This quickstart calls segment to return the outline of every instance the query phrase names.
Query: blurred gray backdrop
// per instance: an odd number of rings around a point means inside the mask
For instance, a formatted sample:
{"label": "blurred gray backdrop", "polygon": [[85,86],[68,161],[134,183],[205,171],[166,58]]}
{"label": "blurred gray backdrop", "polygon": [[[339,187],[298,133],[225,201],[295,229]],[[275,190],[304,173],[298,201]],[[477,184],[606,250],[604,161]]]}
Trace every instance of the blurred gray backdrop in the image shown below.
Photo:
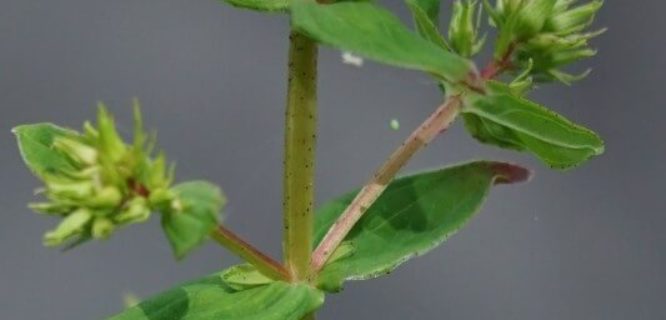
{"label": "blurred gray backdrop", "polygon": [[[287,28],[287,17],[238,10],[211,0],[0,0],[0,262],[0,319],[101,319],[122,309],[122,296],[129,291],[144,298],[178,283],[238,262],[232,255],[210,243],[184,262],[174,262],[157,222],[122,230],[108,242],[89,244],[66,254],[41,247],[41,234],[56,222],[25,209],[39,183],[21,163],[10,128],[21,123],[48,121],[75,127],[95,115],[95,103],[102,99],[117,115],[125,133],[130,133],[131,98],[141,98],[148,127],[159,130],[159,144],[178,165],[178,180],[207,178],[223,186],[230,199],[227,224],[276,257],[280,254],[281,159]],[[483,158],[517,161],[535,169],[537,175],[530,184],[495,189],[480,215],[443,247],[400,268],[388,278],[348,284],[343,295],[330,295],[319,319],[419,319],[545,319],[666,319],[666,248],[664,189],[666,150],[663,103],[666,47],[663,37],[665,3],[656,0],[608,1],[596,25],[610,27],[609,32],[594,42],[601,54],[588,62],[595,69],[590,78],[572,87],[549,85],[534,94],[535,99],[598,131],[607,140],[607,154],[567,173],[552,172],[529,157],[479,145],[464,133],[460,124],[413,160],[408,172],[448,163]],[[439,103],[437,87],[424,75],[370,63],[360,69],[341,64],[339,52],[323,48],[320,65],[320,131],[317,198],[320,202],[360,185],[391,150]],[[408,17],[401,1],[384,1],[407,21]],[[392,117],[401,121],[399,132],[388,129]]]}

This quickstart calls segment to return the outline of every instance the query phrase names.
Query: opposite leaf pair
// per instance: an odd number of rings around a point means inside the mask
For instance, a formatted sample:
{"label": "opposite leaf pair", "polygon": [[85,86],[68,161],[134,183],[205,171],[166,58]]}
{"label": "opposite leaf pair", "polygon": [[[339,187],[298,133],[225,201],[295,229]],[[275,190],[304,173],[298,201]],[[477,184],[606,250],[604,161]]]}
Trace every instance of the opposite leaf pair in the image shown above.
{"label": "opposite leaf pair", "polygon": [[[523,182],[529,178],[530,173],[523,168],[506,163],[478,161],[397,179],[386,191],[354,228],[343,244],[322,271],[314,286],[298,283],[290,284],[268,278],[249,265],[239,265],[191,284],[186,284],[150,299],[109,320],[180,319],[204,319],[297,320],[320,307],[324,301],[324,292],[339,292],[346,280],[365,280],[388,274],[401,264],[414,257],[432,250],[464,226],[480,209],[492,186],[496,184]],[[322,237],[354,197],[357,190],[323,205],[317,212],[316,229],[316,241],[320,241]]]}

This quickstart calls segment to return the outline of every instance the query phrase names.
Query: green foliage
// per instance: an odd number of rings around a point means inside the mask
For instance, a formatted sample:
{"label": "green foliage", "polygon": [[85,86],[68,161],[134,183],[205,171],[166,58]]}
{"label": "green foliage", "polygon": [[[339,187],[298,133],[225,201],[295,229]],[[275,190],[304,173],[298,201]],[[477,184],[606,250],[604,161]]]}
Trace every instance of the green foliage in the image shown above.
{"label": "green foliage", "polygon": [[178,259],[182,258],[189,252],[203,242],[217,225],[218,219],[218,214],[226,202],[226,200],[218,187],[209,183],[201,181],[194,181],[177,185],[172,190],[175,194],[177,199],[169,208],[165,210],[162,216],[162,226],[175,254]]}
{"label": "green foliage", "polygon": [[226,284],[235,290],[243,290],[268,284],[275,281],[261,273],[253,266],[249,264],[244,264],[230,267],[222,273],[221,276],[225,284]]}
{"label": "green foliage", "polygon": [[428,19],[433,25],[437,27],[439,19],[440,14],[441,0],[406,0],[408,5],[420,8],[424,12]]}
{"label": "green foliage", "polygon": [[[377,277],[388,273],[412,257],[426,253],[440,244],[457,231],[479,210],[492,185],[500,182],[504,183],[524,181],[529,177],[529,172],[523,168],[503,163],[482,161],[465,164],[397,179],[369,209],[346,238],[346,245],[352,247],[346,249],[342,257],[333,260],[323,269],[319,279],[319,285],[324,289],[330,291],[338,291],[345,280],[362,280]],[[357,192],[352,192],[322,206],[318,212],[316,224],[316,238],[318,242],[354,197]]]}
{"label": "green foliage", "polygon": [[375,4],[364,2],[348,2],[325,5],[304,1],[297,1],[292,6],[292,25],[295,29],[308,35],[322,43],[376,60],[380,62],[405,68],[428,72],[442,79],[457,81],[465,79],[473,69],[473,65],[469,61],[447,51],[412,32],[405,27],[402,22],[389,12]]}
{"label": "green foliage", "polygon": [[64,137],[69,138],[78,136],[76,132],[48,123],[38,123],[40,124],[22,125],[15,128],[11,131],[16,135],[23,160],[33,173],[39,177],[44,177],[62,171],[75,171],[74,167],[68,160],[66,155],[57,151],[53,147],[55,137]]}
{"label": "green foliage", "polygon": [[405,0],[408,7],[412,13],[416,29],[419,35],[446,50],[451,50],[450,46],[438,30],[439,8],[439,0]]}
{"label": "green foliage", "polygon": [[285,11],[289,9],[290,4],[291,0],[223,0],[226,2],[236,7],[259,11],[275,12],[276,11]]}
{"label": "green foliage", "polygon": [[324,300],[324,294],[320,291],[304,284],[291,284],[283,282],[274,282],[245,290],[237,291],[228,286],[222,279],[220,274],[216,274],[195,282],[177,287],[145,301],[107,320],[199,320],[222,319],[245,320],[299,320],[305,315],[321,306]]}
{"label": "green foliage", "polygon": [[[531,173],[522,167],[500,162],[478,161],[401,178],[384,187],[407,161],[457,116],[462,114],[467,130],[481,142],[513,150],[530,152],[552,168],[565,169],[575,166],[604,151],[603,141],[594,133],[523,97],[536,81],[560,81],[568,84],[583,77],[565,73],[562,68],[595,54],[587,42],[604,31],[587,31],[603,2],[595,0],[580,5],[577,0],[497,0],[493,1],[454,0],[447,34],[439,31],[440,0],[404,0],[413,15],[416,32],[409,30],[395,15],[370,1],[254,0],[223,0],[233,6],[268,12],[290,12],[293,33],[291,52],[308,51],[290,58],[290,68],[311,63],[309,72],[290,72],[290,91],[313,99],[291,99],[294,109],[314,100],[314,51],[314,41],[391,65],[429,73],[445,89],[447,101],[387,160],[367,186],[325,204],[317,213],[315,241],[301,228],[288,229],[302,241],[286,241],[285,252],[320,244],[311,257],[306,249],[294,260],[288,254],[284,264],[273,260],[217,222],[227,200],[218,187],[202,180],[172,185],[174,173],[162,153],[153,156],[155,141],[147,137],[137,105],[135,113],[133,142],[127,144],[117,132],[113,117],[100,105],[96,126],[86,123],[80,132],[45,123],[18,126],[14,130],[25,165],[46,185],[40,191],[48,201],[29,205],[36,211],[61,218],[60,224],[43,237],[47,246],[76,245],[91,239],[107,239],[118,227],[146,221],[154,211],[160,214],[164,232],[176,258],[183,258],[210,236],[248,262],[168,291],[131,308],[109,320],[299,320],[319,308],[324,302],[324,291],[338,292],[347,280],[365,280],[387,274],[409,259],[430,251],[459,230],[478,212],[493,185],[527,180]],[[493,59],[479,72],[471,60],[486,42],[480,27],[485,13],[497,31]],[[315,182],[308,176],[312,167],[297,168],[285,174],[285,186],[297,176],[309,191]],[[309,227],[312,212],[285,211],[285,220]],[[316,128],[315,115],[292,118],[294,127]],[[304,150],[308,148],[300,139],[286,139],[288,150]],[[495,81],[508,71],[513,79],[506,83]],[[397,131],[400,123],[392,119],[390,126]]]}
{"label": "green foliage", "polygon": [[553,112],[526,99],[513,94],[507,86],[497,83],[492,83],[489,87],[490,92],[484,95],[478,94],[468,95],[463,111],[466,125],[469,132],[480,141],[505,148],[528,151],[534,154],[547,164],[555,168],[564,169],[581,164],[592,156],[599,155],[604,151],[603,141],[593,132],[576,124]]}

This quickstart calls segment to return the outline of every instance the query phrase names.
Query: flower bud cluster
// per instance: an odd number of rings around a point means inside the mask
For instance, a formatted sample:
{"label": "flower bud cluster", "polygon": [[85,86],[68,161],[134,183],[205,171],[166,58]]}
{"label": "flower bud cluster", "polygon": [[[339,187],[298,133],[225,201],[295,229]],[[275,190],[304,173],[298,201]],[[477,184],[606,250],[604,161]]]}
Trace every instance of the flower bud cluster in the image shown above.
{"label": "flower bud cluster", "polygon": [[596,50],[589,47],[589,40],[600,34],[605,30],[591,31],[587,30],[603,3],[595,0],[584,4],[577,4],[578,0],[497,0],[495,6],[491,6],[486,0],[486,8],[491,18],[491,22],[498,30],[499,35],[495,53],[496,58],[500,59],[509,52],[515,52],[513,65],[524,70],[529,70],[530,75],[537,81],[551,81],[555,80],[567,83],[575,81],[585,76],[588,72],[578,75],[568,74],[560,69],[565,66],[596,54]]}
{"label": "flower bud cluster", "polygon": [[149,157],[154,144],[143,131],[141,117],[137,107],[135,111],[135,131],[133,144],[129,145],[124,142],[116,130],[113,117],[108,113],[105,107],[100,105],[97,120],[97,127],[85,122],[83,132],[53,138],[52,148],[66,158],[70,166],[41,176],[45,184],[42,192],[49,201],[31,204],[31,208],[39,212],[62,217],[60,224],[53,230],[44,234],[44,244],[48,246],[57,246],[70,241],[79,242],[92,238],[101,239],[109,237],[119,226],[146,221],[154,210],[172,202],[174,197],[169,188],[172,182],[173,170],[168,169],[164,155],[161,154],[154,158]]}

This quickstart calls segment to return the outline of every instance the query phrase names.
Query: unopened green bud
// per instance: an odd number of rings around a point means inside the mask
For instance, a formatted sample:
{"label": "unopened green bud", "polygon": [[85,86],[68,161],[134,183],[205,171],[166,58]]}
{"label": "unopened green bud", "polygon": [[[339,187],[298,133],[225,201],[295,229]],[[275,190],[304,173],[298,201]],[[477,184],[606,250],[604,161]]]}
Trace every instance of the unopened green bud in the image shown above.
{"label": "unopened green bud", "polygon": [[576,61],[596,55],[597,51],[593,49],[586,48],[584,49],[576,50],[560,51],[552,55],[552,63],[556,66],[569,64]]}
{"label": "unopened green bud", "polygon": [[555,0],[529,0],[527,1],[520,1],[522,4],[519,10],[517,21],[517,26],[515,31],[519,37],[530,37],[540,32],[551,13],[555,4]]}
{"label": "unopened green bud", "polygon": [[112,221],[106,218],[102,217],[97,217],[94,221],[92,227],[92,236],[97,239],[106,239],[115,231],[115,227]]}
{"label": "unopened green bud", "polygon": [[477,39],[480,19],[479,14],[479,6],[477,1],[467,0],[455,0],[453,7],[453,14],[449,29],[449,38],[451,46],[460,56],[468,57],[472,56],[480,51],[485,41],[485,37],[481,39]]}
{"label": "unopened green bud", "polygon": [[73,199],[85,199],[93,195],[94,191],[94,187],[91,181],[71,181],[60,180],[56,181],[46,181],[47,185],[47,189],[50,194],[56,197],[68,198]]}
{"label": "unopened green bud", "polygon": [[114,220],[120,224],[124,224],[137,223],[145,221],[150,217],[150,210],[147,205],[145,198],[139,197],[134,197],[129,203],[126,209],[116,216]]}
{"label": "unopened green bud", "polygon": [[61,216],[66,214],[72,211],[72,206],[68,204],[49,202],[45,202],[41,203],[30,203],[28,206],[31,210],[42,213],[53,215]]}
{"label": "unopened green bud", "polygon": [[93,180],[99,175],[101,168],[101,167],[96,165],[94,166],[90,166],[77,171],[67,172],[66,175],[74,179],[78,179],[82,180],[93,179]]}
{"label": "unopened green bud", "polygon": [[98,131],[93,125],[90,121],[85,121],[83,126],[84,136],[89,139],[94,140],[98,139],[99,135]]}
{"label": "unopened green bud", "polygon": [[159,153],[157,157],[152,161],[150,163],[150,167],[148,173],[147,186],[152,189],[155,188],[165,187],[167,184],[166,170],[167,166],[166,161],[166,157],[163,153]]}
{"label": "unopened green bud", "polygon": [[81,233],[86,225],[92,217],[92,213],[88,210],[83,208],[75,211],[69,215],[53,230],[45,234],[43,241],[45,246],[56,246],[60,245],[70,238]]}
{"label": "unopened green bud", "polygon": [[103,188],[99,191],[88,201],[88,205],[95,207],[114,207],[119,205],[123,197],[121,192],[115,187],[108,186]]}
{"label": "unopened green bud", "polygon": [[579,6],[570,10],[565,10],[569,7],[561,5],[557,8],[559,11],[549,18],[546,22],[545,29],[548,31],[558,33],[564,33],[579,32],[591,24],[596,14],[603,5],[603,1],[592,1],[592,2]]}
{"label": "unopened green bud", "polygon": [[162,188],[162,189],[153,190],[149,197],[149,204],[153,207],[160,207],[170,203],[176,196],[171,190]]}
{"label": "unopened green bud", "polygon": [[93,148],[84,144],[73,139],[65,138],[57,138],[54,142],[54,147],[64,153],[76,162],[87,165],[93,165],[97,160],[98,155],[97,151]]}
{"label": "unopened green bud", "polygon": [[105,106],[101,103],[99,104],[98,119],[98,125],[100,145],[104,153],[104,157],[109,159],[115,162],[121,159],[124,155],[126,151],[126,146],[116,130],[114,119],[108,112]]}

